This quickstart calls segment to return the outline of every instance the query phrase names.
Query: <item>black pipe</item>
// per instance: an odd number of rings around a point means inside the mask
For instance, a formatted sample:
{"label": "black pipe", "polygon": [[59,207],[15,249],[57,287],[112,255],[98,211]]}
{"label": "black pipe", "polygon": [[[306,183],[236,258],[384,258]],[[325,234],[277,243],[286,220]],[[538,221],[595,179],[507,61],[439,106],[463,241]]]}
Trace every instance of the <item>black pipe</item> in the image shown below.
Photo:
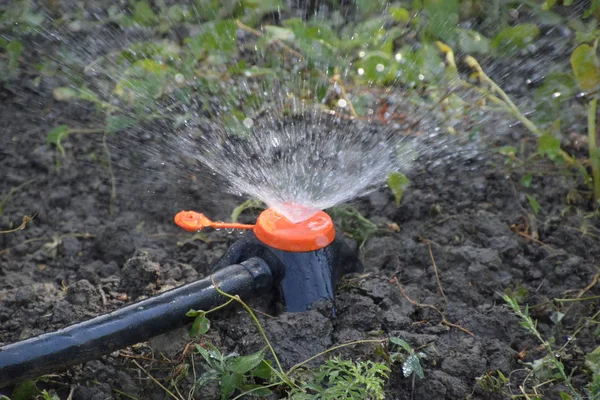
{"label": "black pipe", "polygon": [[[190,309],[208,310],[228,300],[217,292],[209,277],[171,290],[96,318],[56,331],[11,344],[0,348],[0,388],[24,379],[33,378],[94,359],[177,328],[191,322],[185,315]],[[259,258],[251,258],[238,264],[228,266],[213,273],[212,277],[217,286],[223,291],[233,295],[248,296],[270,290],[273,284],[273,278],[269,267],[266,262]]]}

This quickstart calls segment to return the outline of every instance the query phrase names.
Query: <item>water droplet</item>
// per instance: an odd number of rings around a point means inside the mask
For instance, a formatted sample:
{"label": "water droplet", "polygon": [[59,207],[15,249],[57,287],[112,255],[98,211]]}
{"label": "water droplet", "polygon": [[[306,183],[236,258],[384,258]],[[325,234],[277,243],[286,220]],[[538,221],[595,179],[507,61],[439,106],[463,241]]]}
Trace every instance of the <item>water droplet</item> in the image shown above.
{"label": "water droplet", "polygon": [[561,96],[561,92],[555,92],[552,94],[552,98],[557,98]]}
{"label": "water droplet", "polygon": [[422,81],[426,78],[424,76],[423,74],[419,74],[418,77],[419,80]]}
{"label": "water droplet", "polygon": [[359,57],[362,58],[364,58],[366,56],[366,52],[362,51],[359,52]]}
{"label": "water droplet", "polygon": [[357,73],[362,76],[363,74],[364,76],[364,72],[365,72],[363,68],[358,68]]}
{"label": "water droplet", "polygon": [[376,67],[376,71],[379,72],[383,72],[385,68],[386,67],[382,64],[377,64]]}
{"label": "water droplet", "polygon": [[403,57],[401,53],[396,53],[395,55],[395,59],[396,61],[400,61],[404,58]]}
{"label": "water droplet", "polygon": [[249,118],[245,118],[243,121],[243,125],[247,128],[249,129],[253,127],[254,123],[253,119]]}
{"label": "water droplet", "polygon": [[175,75],[175,79],[176,83],[180,84],[184,83],[185,79],[183,75],[184,74],[179,73]]}
{"label": "water droplet", "polygon": [[344,99],[339,99],[337,105],[341,108],[345,108],[347,105],[347,101]]}

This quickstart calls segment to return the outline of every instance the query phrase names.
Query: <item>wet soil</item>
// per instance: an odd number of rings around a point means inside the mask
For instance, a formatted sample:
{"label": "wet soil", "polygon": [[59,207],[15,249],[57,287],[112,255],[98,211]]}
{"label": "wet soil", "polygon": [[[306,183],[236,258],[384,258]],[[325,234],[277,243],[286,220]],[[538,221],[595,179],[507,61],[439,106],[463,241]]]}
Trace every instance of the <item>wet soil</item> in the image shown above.
{"label": "wet soil", "polygon": [[[598,220],[590,217],[586,202],[567,205],[566,200],[575,179],[547,161],[533,166],[539,173],[528,190],[518,183],[525,171],[509,170],[504,157],[488,151],[470,159],[415,169],[400,207],[389,190],[382,189],[352,203],[382,229],[368,239],[360,251],[366,270],[364,275],[349,277],[338,286],[335,319],[322,309],[292,314],[278,312],[269,299],[250,300],[251,305],[272,315],[259,318],[285,369],[335,345],[358,339],[396,336],[427,355],[422,361],[426,379],[405,379],[400,366],[394,366],[386,391],[388,399],[509,399],[507,393],[484,391],[480,378],[499,370],[509,378],[514,393],[525,378],[521,363],[537,360],[545,356],[536,339],[525,331],[500,298],[505,291],[522,289],[543,337],[554,338],[556,347],[563,346],[584,318],[598,309],[598,302],[556,303],[553,298],[573,297],[593,282],[600,256],[597,233]],[[96,122],[93,111],[53,100],[50,86],[32,88],[26,75],[19,85],[1,89],[0,132],[0,197],[28,181],[7,200],[0,216],[1,230],[18,226],[23,215],[36,215],[24,230],[0,235],[0,344],[10,343],[81,321],[209,274],[210,267],[236,238],[236,233],[211,232],[206,242],[197,240],[181,244],[192,235],[183,233],[172,223],[172,216],[181,209],[198,209],[216,219],[226,219],[239,200],[214,187],[209,191],[179,184],[157,173],[143,181],[115,159],[118,198],[109,214],[111,183],[102,155],[102,135],[72,135],[65,143],[67,157],[57,172],[54,149],[44,142],[48,128],[65,122],[82,126]],[[196,357],[193,361],[186,346],[191,341],[187,327],[62,372],[38,386],[54,389],[61,399],[168,398],[168,394],[139,369],[139,365],[167,384],[182,362],[195,363],[199,375],[203,367]],[[245,310],[234,306],[212,317],[211,331],[199,340],[212,342],[225,353],[248,354],[264,347],[264,342]],[[599,340],[592,330],[584,327],[566,348],[564,361],[568,372],[574,371],[573,384],[581,389],[586,379],[583,369],[584,355],[599,345]],[[359,345],[333,353],[357,360],[377,359],[375,346]],[[496,145],[517,143],[528,135],[517,126],[501,137]],[[534,195],[543,210],[535,217],[524,194]],[[197,399],[219,398],[214,389],[204,389],[195,393]],[[187,393],[194,382],[191,374],[178,383],[182,393]],[[505,121],[483,127],[492,136]],[[598,285],[589,287],[584,296],[600,296]],[[549,399],[559,398],[560,385],[546,393]],[[148,194],[148,181],[164,190]],[[11,387],[0,391],[10,396]]]}

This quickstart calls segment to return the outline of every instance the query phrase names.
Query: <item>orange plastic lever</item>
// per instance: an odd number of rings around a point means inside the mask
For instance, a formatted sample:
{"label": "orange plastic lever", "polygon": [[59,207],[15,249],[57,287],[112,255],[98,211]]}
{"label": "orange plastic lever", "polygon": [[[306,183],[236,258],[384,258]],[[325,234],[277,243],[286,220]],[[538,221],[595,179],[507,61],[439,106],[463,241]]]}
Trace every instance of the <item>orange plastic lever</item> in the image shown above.
{"label": "orange plastic lever", "polygon": [[255,225],[223,222],[214,222],[207,218],[204,214],[193,211],[182,211],[177,213],[174,219],[176,224],[187,231],[191,232],[198,231],[209,226],[216,229],[253,229]]}

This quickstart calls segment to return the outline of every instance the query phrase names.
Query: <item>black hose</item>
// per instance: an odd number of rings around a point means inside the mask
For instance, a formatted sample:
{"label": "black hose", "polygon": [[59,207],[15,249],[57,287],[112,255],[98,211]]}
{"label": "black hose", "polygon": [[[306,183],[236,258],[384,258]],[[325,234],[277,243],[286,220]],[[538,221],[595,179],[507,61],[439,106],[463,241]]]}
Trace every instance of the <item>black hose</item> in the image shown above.
{"label": "black hose", "polygon": [[[214,289],[210,277],[182,286],[107,314],[68,327],[55,332],[45,334],[5,346],[0,348],[0,388],[24,379],[36,377],[59,370],[71,365],[86,362],[185,325],[191,321],[185,315],[190,309],[208,310],[228,300]],[[213,273],[214,282],[223,291],[233,295],[248,296],[271,289],[273,282],[271,271],[266,262],[259,258],[252,258],[238,264],[232,265]]]}

